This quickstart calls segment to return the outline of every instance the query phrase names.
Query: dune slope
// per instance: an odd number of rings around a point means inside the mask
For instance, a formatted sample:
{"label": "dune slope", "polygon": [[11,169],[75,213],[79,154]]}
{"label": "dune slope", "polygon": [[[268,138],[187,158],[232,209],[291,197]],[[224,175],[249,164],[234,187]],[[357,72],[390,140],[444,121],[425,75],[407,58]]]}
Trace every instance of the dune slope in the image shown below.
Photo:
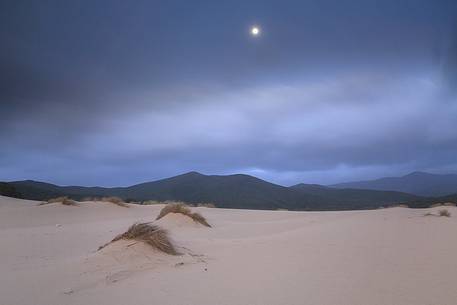
{"label": "dune slope", "polygon": [[183,255],[171,256],[130,240],[121,240],[97,251],[98,247],[108,242],[135,222],[154,221],[163,205],[133,206],[127,209],[108,203],[86,202],[72,207],[55,204],[37,206],[38,202],[0,197],[0,303],[12,305],[103,304],[219,305],[314,304],[362,305],[393,304],[453,304],[457,298],[455,283],[457,279],[457,267],[455,260],[457,253],[457,208],[447,207],[452,217],[423,217],[426,212],[437,212],[440,208],[421,210],[398,208],[371,211],[317,212],[257,211],[196,208],[214,227],[206,228],[178,215],[167,216],[155,223],[168,230],[173,242]]}

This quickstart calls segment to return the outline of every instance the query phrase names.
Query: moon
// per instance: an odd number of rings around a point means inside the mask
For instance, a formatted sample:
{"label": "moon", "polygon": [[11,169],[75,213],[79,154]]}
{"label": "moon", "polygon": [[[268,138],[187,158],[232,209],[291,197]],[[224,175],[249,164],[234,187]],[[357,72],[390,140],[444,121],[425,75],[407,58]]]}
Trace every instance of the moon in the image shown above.
{"label": "moon", "polygon": [[253,26],[250,31],[253,36],[258,36],[260,33],[260,28],[257,26]]}

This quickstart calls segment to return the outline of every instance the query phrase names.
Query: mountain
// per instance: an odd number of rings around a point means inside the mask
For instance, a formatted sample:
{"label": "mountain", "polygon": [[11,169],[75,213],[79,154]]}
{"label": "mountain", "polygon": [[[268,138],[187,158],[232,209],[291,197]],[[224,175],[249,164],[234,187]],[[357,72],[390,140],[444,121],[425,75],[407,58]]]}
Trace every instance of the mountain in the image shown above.
{"label": "mountain", "polygon": [[237,208],[249,208],[256,209],[265,208],[269,209],[282,208],[286,208],[291,201],[295,203],[298,201],[286,187],[281,186],[250,176],[241,174],[224,176],[213,175],[209,176],[194,172],[185,174],[153,182],[144,183],[127,188],[124,196],[141,199],[142,200],[150,198],[158,200],[178,200],[191,203],[206,202],[213,202],[222,207]]}
{"label": "mountain", "polygon": [[0,195],[5,196],[17,198],[22,198],[22,195],[18,192],[14,186],[4,182],[0,182]]}
{"label": "mountain", "polygon": [[229,208],[274,209],[282,208],[293,210],[339,210],[376,208],[385,205],[400,203],[412,200],[420,200],[418,196],[396,192],[388,192],[364,190],[343,190],[317,185],[309,185],[301,184],[291,187],[286,187],[271,183],[255,177],[241,174],[231,175],[205,175],[195,172],[192,172],[156,181],[143,183],[127,187],[104,188],[100,187],[61,186],[32,180],[9,182],[25,199],[44,200],[65,195],[78,200],[90,196],[116,196],[126,199],[131,199],[139,201],[146,200],[176,200],[190,203],[209,202],[213,203],[220,207]]}
{"label": "mountain", "polygon": [[412,208],[426,208],[431,206],[435,204],[441,204],[450,203],[457,204],[457,193],[453,193],[455,194],[450,194],[445,196],[435,197],[419,198],[415,200],[413,200],[407,203],[408,206]]}
{"label": "mountain", "polygon": [[82,199],[83,197],[94,196],[104,196],[118,194],[114,191],[119,188],[86,187],[74,186],[60,186],[48,183],[30,180],[20,181],[8,182],[8,184],[14,187],[25,199],[36,200],[45,200],[61,196],[70,196],[76,199]]}
{"label": "mountain", "polygon": [[143,183],[127,187],[107,188],[95,187],[61,186],[31,180],[10,182],[18,190],[28,199],[43,200],[59,196],[69,196],[75,199],[80,199],[90,196],[118,196],[124,199],[128,198],[140,201],[145,200],[176,200],[190,203],[209,202],[216,203],[218,207],[237,208],[266,209],[286,208],[297,209],[306,208],[306,204],[317,199],[313,195],[307,196],[283,186],[277,185],[251,176],[238,174],[225,176],[211,175],[205,175],[195,172],[192,172],[156,181]]}
{"label": "mountain", "polygon": [[343,183],[332,185],[332,187],[339,188],[365,189],[389,191],[396,191],[414,194],[420,196],[443,196],[454,193],[457,193],[457,175],[453,174],[440,175],[421,172],[413,172],[413,173],[400,177],[390,177],[373,180]]}
{"label": "mountain", "polygon": [[313,184],[298,184],[291,187],[296,190],[309,194],[320,196],[325,199],[328,203],[332,203],[332,209],[337,209],[343,205],[346,209],[372,209],[399,203],[404,203],[412,201],[422,200],[424,198],[414,195],[406,193],[393,191],[366,190],[364,189],[341,189]]}

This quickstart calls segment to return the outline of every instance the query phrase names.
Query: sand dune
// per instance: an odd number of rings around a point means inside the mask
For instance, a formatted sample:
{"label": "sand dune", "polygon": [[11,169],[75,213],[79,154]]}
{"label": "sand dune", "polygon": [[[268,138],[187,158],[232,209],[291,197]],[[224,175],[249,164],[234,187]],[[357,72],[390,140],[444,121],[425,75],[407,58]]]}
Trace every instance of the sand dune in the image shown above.
{"label": "sand dune", "polygon": [[172,240],[183,255],[173,257],[131,240],[120,240],[98,251],[98,247],[108,242],[135,222],[154,221],[163,205],[141,206],[131,205],[129,209],[103,202],[84,202],[76,206],[64,206],[58,203],[38,206],[38,202],[0,197],[0,305],[121,304],[199,305],[336,304],[340,305],[417,304],[451,305],[456,303],[457,262],[457,207],[447,207],[453,217],[423,217],[427,211],[436,212],[441,208],[422,210],[399,208],[370,211],[336,212],[302,212],[234,210],[194,208],[209,220],[213,228],[207,228],[181,215],[169,214],[155,223],[168,230]]}

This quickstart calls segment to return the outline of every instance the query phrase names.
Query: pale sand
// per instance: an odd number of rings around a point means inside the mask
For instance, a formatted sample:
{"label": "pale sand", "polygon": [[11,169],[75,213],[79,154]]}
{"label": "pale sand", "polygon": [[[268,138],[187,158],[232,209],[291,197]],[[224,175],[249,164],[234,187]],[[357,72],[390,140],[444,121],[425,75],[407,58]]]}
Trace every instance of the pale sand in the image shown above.
{"label": "pale sand", "polygon": [[97,252],[97,248],[124,231],[136,221],[153,221],[162,206],[133,206],[125,208],[108,203],[83,203],[76,207],[57,204],[37,206],[37,202],[0,197],[0,305],[68,305],[72,304],[97,305],[109,304],[128,305],[269,305],[319,304],[326,305],[400,305],[404,304],[425,305],[457,305],[457,207],[446,207],[452,214],[451,218],[421,216],[428,211],[437,212],[440,208],[421,210],[398,208],[371,211],[321,212],[256,211],[201,208],[196,209],[208,219],[213,228],[203,227],[180,215],[167,216],[156,223],[167,229],[179,250],[186,254],[179,256],[170,256],[156,251],[145,245],[131,241],[120,241]]}

